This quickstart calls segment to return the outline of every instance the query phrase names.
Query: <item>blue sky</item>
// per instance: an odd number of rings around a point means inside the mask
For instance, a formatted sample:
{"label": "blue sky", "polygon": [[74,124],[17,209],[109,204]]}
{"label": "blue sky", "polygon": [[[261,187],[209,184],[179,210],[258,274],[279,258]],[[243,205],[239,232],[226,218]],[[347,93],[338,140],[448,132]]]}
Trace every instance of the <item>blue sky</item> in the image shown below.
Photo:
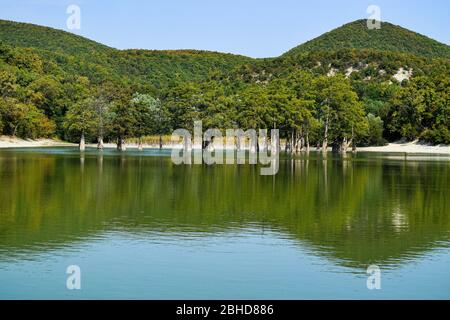
{"label": "blue sky", "polygon": [[35,23],[69,31],[66,26],[67,15],[66,10],[68,5],[75,4],[81,8],[81,29],[75,33],[116,48],[171,49],[200,49],[234,53],[257,57],[268,57],[277,56],[295,46],[341,25],[354,20],[367,17],[366,8],[372,4],[380,6],[382,20],[391,22],[428,36],[446,44],[450,44],[450,0],[345,0],[339,1],[327,0],[271,0],[136,0],[0,0],[0,18],[10,20]]}

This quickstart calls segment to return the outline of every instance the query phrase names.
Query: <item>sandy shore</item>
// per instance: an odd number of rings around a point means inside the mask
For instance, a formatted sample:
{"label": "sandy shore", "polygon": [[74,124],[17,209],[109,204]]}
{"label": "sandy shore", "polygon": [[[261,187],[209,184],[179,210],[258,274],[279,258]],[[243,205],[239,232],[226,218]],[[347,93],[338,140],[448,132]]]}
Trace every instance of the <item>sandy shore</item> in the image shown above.
{"label": "sandy shore", "polygon": [[[385,146],[379,147],[366,147],[358,148],[358,151],[363,152],[374,152],[397,153],[435,154],[450,155],[450,145],[432,146],[423,144],[416,142],[398,143],[391,143]],[[78,145],[71,143],[57,140],[49,139],[28,140],[12,137],[4,136],[0,136],[0,148],[14,148],[37,147],[55,147],[68,146],[75,147]],[[116,148],[116,144],[112,143],[107,143],[103,146],[106,148]],[[132,149],[137,149],[137,144],[126,144],[127,148]],[[158,145],[144,145],[143,148],[158,148]],[[173,145],[164,145],[163,149],[169,149],[173,147]],[[87,147],[95,148],[97,144],[87,144]]]}
{"label": "sandy shore", "polygon": [[375,152],[398,153],[406,153],[429,154],[443,154],[450,155],[450,146],[448,145],[432,146],[419,143],[416,140],[415,142],[399,143],[391,143],[385,146],[379,147],[370,147],[358,148],[358,151],[365,152]]}
{"label": "sandy shore", "polygon": [[75,144],[70,143],[51,139],[39,139],[35,140],[27,139],[22,139],[14,137],[4,136],[0,136],[0,148],[13,148],[36,147],[48,147],[71,146],[78,146]]}

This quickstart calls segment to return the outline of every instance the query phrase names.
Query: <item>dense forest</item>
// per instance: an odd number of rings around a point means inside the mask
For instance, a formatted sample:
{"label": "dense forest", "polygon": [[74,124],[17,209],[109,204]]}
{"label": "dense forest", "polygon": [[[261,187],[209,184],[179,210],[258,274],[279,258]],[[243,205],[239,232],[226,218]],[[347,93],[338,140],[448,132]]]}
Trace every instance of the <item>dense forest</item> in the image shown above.
{"label": "dense forest", "polygon": [[100,148],[105,140],[117,142],[118,148],[124,150],[126,140],[136,138],[141,143],[144,136],[170,134],[174,128],[192,129],[194,120],[203,120],[203,128],[278,128],[290,151],[308,150],[313,147],[325,148],[331,145],[335,151],[344,151],[351,146],[383,145],[389,141],[418,139],[434,144],[450,144],[450,47],[405,29],[386,23],[378,30],[368,30],[363,20],[348,24],[293,49],[280,57],[267,59],[254,59],[237,55],[191,50],[167,51],[132,50],[117,50],[73,34],[41,26],[0,20],[0,133],[25,138],[54,137],[71,141],[97,141]]}

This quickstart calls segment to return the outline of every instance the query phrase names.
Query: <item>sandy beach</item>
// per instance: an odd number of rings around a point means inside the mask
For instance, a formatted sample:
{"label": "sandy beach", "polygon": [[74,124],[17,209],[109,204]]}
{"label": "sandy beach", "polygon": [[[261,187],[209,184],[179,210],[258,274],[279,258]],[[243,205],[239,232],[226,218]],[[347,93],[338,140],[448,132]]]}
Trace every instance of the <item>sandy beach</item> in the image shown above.
{"label": "sandy beach", "polygon": [[395,143],[391,143],[385,146],[377,147],[366,147],[358,148],[358,151],[363,152],[374,152],[397,153],[406,153],[429,154],[443,154],[450,155],[450,146],[448,145],[431,146],[431,145],[422,144],[416,141],[412,142],[407,142],[401,143],[399,142]]}
{"label": "sandy beach", "polygon": [[[427,154],[450,155],[450,146],[446,145],[434,146],[423,144],[415,141],[413,142],[407,142],[403,143],[399,142],[395,143],[391,143],[385,146],[377,147],[363,147],[356,149],[360,152],[372,152],[395,153]],[[39,147],[76,147],[77,144],[51,139],[39,139],[35,140],[27,139],[22,139],[14,137],[4,136],[0,136],[0,148],[16,148]],[[116,144],[112,143],[105,143],[104,148],[116,148]],[[132,149],[137,149],[137,144],[126,144],[127,148]],[[158,145],[148,145],[144,144],[142,148],[158,148]],[[175,145],[164,145],[163,149],[169,149]],[[87,147],[95,148],[97,144],[87,144]],[[311,150],[315,150],[313,147]],[[284,149],[282,145],[282,150]]]}
{"label": "sandy beach", "polygon": [[48,147],[71,146],[76,146],[78,145],[62,141],[51,139],[39,139],[35,140],[29,139],[21,139],[16,137],[4,136],[0,136],[0,148],[14,148],[37,147]]}

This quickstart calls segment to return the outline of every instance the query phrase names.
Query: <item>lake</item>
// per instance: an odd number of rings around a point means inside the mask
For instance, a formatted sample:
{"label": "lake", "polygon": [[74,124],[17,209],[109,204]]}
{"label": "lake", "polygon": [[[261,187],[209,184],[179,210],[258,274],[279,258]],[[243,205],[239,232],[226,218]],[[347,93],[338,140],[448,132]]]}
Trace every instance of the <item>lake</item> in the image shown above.
{"label": "lake", "polygon": [[[313,153],[292,158],[282,154],[278,175],[261,177],[258,165],[173,165],[169,150],[128,151],[122,154],[114,150],[97,151],[91,148],[82,154],[73,148],[0,149],[0,299],[42,299],[53,298],[64,299],[119,298],[130,299],[450,299],[450,156],[436,156],[368,153],[349,154],[344,158],[329,153],[326,157]],[[71,265],[79,266],[81,271],[81,290],[68,290],[66,268]],[[381,289],[368,290],[366,270],[370,264],[380,267]]]}

